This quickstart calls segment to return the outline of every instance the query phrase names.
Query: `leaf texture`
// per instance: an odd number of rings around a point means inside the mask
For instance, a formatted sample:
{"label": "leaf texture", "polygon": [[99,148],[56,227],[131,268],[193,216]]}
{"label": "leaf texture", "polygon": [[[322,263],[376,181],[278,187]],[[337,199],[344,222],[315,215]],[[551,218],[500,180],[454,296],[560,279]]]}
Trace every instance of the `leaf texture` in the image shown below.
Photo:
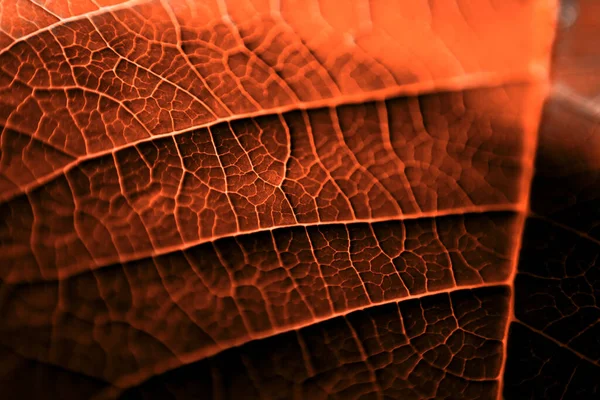
{"label": "leaf texture", "polygon": [[[531,214],[526,223],[518,273],[515,280],[515,321],[511,326],[508,349],[507,380],[507,399],[526,393],[529,398],[568,399],[584,398],[591,399],[600,395],[600,385],[592,378],[600,373],[600,311],[598,307],[600,238],[599,191],[600,168],[597,155],[600,144],[598,125],[598,110],[578,96],[564,90],[558,92],[549,100],[544,113],[538,148],[537,173],[532,185]],[[575,137],[564,132],[578,132]]]}
{"label": "leaf texture", "polygon": [[[550,379],[567,394],[591,396],[598,389],[578,377],[598,367],[594,270],[598,231],[595,183],[588,180],[596,158],[586,141],[597,141],[591,124],[569,117],[570,125],[589,134],[567,147],[552,133],[559,123],[541,133],[531,199],[532,216],[527,217],[541,109],[548,90],[548,63],[554,32],[555,2],[547,0],[465,1],[286,1],[146,0],[87,2],[9,0],[0,7],[0,314],[0,388],[15,398],[172,399],[321,399],[480,399],[539,397],[539,380]],[[572,251],[581,252],[571,271],[532,261],[544,245],[553,249],[547,260],[561,260]],[[571,362],[572,380],[560,383],[548,369]],[[568,112],[559,100],[547,104],[544,121]],[[584,162],[574,166],[571,160],[584,152]],[[526,375],[514,368],[527,361]],[[536,309],[539,297],[550,310]]]}

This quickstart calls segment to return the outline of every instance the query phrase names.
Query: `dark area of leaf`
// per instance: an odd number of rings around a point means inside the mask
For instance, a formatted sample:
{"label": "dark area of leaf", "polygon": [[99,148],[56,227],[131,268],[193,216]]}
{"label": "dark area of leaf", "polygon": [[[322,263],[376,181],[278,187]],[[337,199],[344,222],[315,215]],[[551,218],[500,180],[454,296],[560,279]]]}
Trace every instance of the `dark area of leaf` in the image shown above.
{"label": "dark area of leaf", "polygon": [[187,400],[203,398],[228,399],[256,398],[273,399],[403,399],[417,400],[427,398],[478,399],[494,397],[498,389],[498,382],[495,378],[499,372],[503,354],[502,340],[509,298],[509,289],[505,287],[492,287],[487,289],[459,291],[370,308],[267,339],[253,342],[159,376],[123,394],[122,399],[168,399]]}
{"label": "dark area of leaf", "polygon": [[590,108],[590,104],[578,104],[558,94],[547,102],[541,124],[536,165],[536,174],[533,181],[530,206],[532,215],[528,219],[525,226],[517,276],[514,283],[516,320],[510,328],[504,394],[506,399],[595,399],[600,397],[600,267],[600,172],[598,154],[600,147],[599,114]]}

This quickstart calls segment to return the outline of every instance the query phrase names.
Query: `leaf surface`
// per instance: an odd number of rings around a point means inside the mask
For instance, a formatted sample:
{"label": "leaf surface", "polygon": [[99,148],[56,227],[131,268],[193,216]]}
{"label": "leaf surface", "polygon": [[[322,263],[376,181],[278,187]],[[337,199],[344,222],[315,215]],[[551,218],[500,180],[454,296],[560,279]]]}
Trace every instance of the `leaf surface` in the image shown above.
{"label": "leaf surface", "polygon": [[[1,387],[16,397],[85,398],[190,398],[493,399],[522,387],[535,392],[535,379],[513,372],[529,336],[539,334],[576,352],[594,337],[593,329],[581,336],[559,327],[568,308],[588,306],[572,316],[581,326],[594,318],[593,293],[569,297],[574,304],[556,304],[554,317],[540,317],[529,303],[549,289],[529,293],[528,252],[535,252],[538,216],[526,220],[541,109],[548,89],[548,63],[553,38],[555,3],[547,0],[397,2],[381,1],[280,1],[138,0],[110,3],[18,0],[4,3],[0,15],[0,280]],[[598,241],[594,219],[572,217],[585,212],[594,217],[595,190],[571,175],[555,175],[552,133],[541,136],[538,175],[532,183],[532,211]],[[577,200],[554,208],[539,197],[567,183],[577,191]],[[587,147],[578,141],[557,162],[563,163]],[[576,389],[587,395],[596,389],[584,385]]]}
{"label": "leaf surface", "polygon": [[[556,91],[546,105],[540,133],[536,168],[537,172],[532,184],[531,209],[532,213],[525,225],[518,273],[515,280],[515,321],[511,326],[508,346],[506,398],[524,394],[529,398],[569,399],[598,397],[600,387],[594,378],[600,371],[600,311],[598,304],[600,281],[598,258],[600,254],[600,199],[598,187],[600,181],[598,111],[593,104],[563,89]],[[566,132],[577,132],[567,136]]]}

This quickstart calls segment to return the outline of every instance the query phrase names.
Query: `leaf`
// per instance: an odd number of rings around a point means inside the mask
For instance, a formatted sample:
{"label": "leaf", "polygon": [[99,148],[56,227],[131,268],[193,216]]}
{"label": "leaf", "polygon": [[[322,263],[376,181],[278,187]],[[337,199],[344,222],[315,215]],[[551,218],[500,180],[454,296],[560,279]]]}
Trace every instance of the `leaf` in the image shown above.
{"label": "leaf", "polygon": [[[531,214],[525,226],[518,273],[515,280],[515,319],[509,335],[505,394],[507,398],[524,395],[528,398],[569,399],[598,397],[600,387],[595,377],[600,371],[600,311],[598,304],[600,282],[598,258],[600,253],[599,206],[598,184],[600,179],[598,160],[600,137],[598,133],[598,111],[571,93],[561,89],[551,98],[546,106],[540,134],[535,178],[532,183]],[[575,131],[577,135],[564,135]]]}
{"label": "leaf", "polygon": [[[559,384],[565,395],[588,396],[596,390],[593,379],[574,385],[597,366],[593,324],[581,336],[572,330],[594,322],[594,249],[596,214],[594,186],[585,186],[590,168],[578,169],[571,161],[590,147],[575,142],[563,157],[564,142],[542,129],[531,195],[532,218],[527,216],[540,113],[548,88],[548,63],[554,28],[554,1],[541,0],[398,2],[264,1],[136,0],[111,3],[15,0],[3,3],[0,13],[0,265],[0,354],[0,389],[16,398],[233,398],[416,398],[510,398],[542,396],[538,379]],[[530,261],[541,246],[557,237],[548,260],[562,257],[562,225],[592,238],[574,264],[591,274],[571,283],[571,271],[540,273]],[[574,192],[572,201],[549,203],[545,198],[560,187]],[[553,311],[548,318],[535,309],[538,295]],[[568,368],[573,382],[557,379]],[[566,162],[574,174],[559,175]],[[514,370],[526,362],[526,373]]]}

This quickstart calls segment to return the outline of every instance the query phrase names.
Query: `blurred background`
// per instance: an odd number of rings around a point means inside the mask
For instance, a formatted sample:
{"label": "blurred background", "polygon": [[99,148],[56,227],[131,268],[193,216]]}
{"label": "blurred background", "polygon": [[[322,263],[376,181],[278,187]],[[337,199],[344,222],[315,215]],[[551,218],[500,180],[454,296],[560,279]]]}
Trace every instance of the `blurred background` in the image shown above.
{"label": "blurred background", "polygon": [[562,4],[553,59],[553,80],[558,87],[571,90],[575,93],[593,101],[600,101],[600,0],[562,0]]}

